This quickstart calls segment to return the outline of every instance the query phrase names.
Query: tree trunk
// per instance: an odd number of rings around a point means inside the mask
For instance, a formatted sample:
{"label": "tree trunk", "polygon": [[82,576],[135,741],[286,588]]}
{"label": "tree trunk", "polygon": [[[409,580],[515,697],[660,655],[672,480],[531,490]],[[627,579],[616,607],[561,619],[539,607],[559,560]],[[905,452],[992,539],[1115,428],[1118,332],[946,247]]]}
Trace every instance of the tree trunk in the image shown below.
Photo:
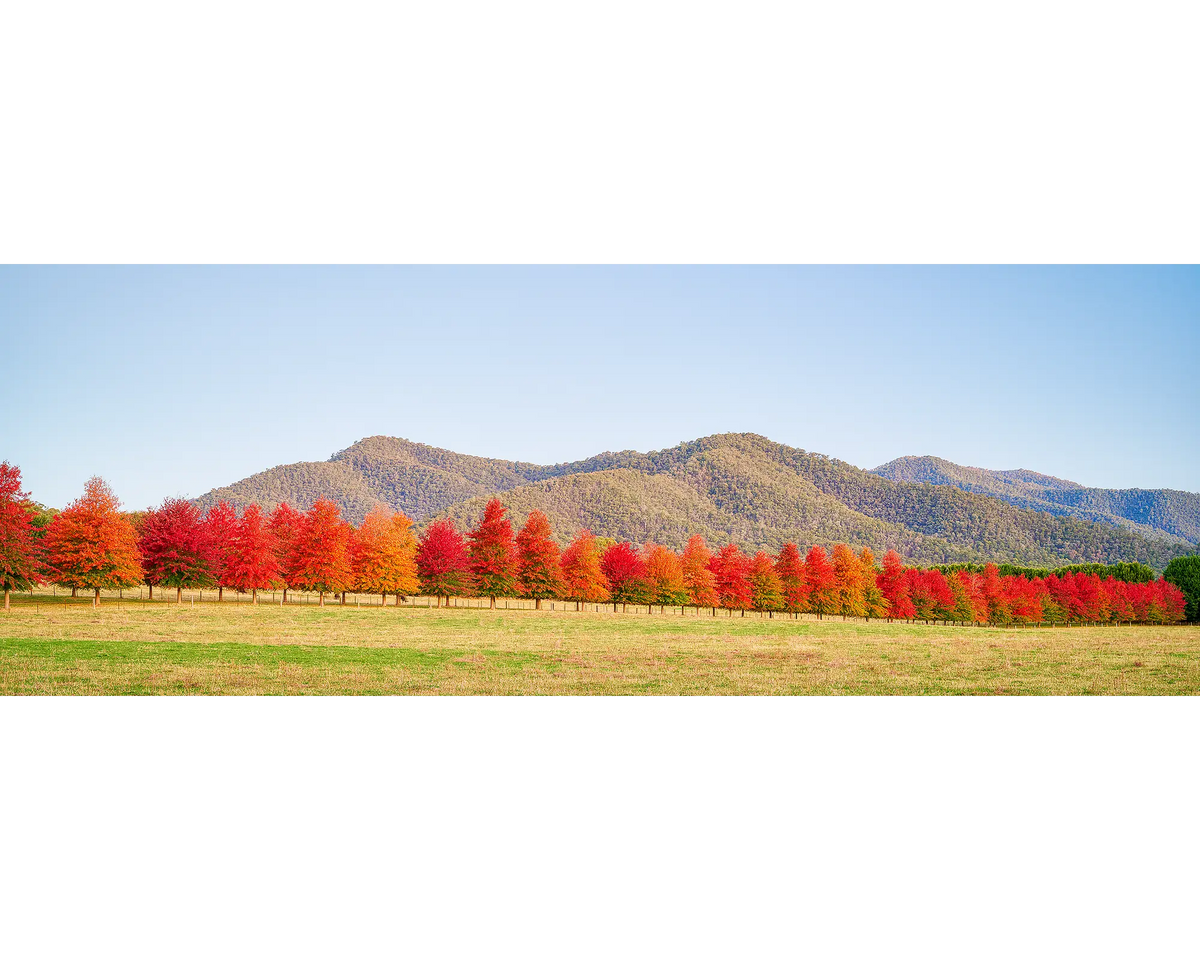
{"label": "tree trunk", "polygon": [[218,591],[218,602],[221,602],[223,599],[223,586],[219,586]]}
{"label": "tree trunk", "polygon": [[177,586],[177,603],[181,605],[182,601],[182,588]]}
{"label": "tree trunk", "polygon": [[72,589],[72,593],[71,594],[72,598],[76,598],[77,596],[77,587],[73,585]]}
{"label": "tree trunk", "polygon": [[535,598],[535,610],[541,610],[541,605],[542,601],[541,598]]}
{"label": "tree trunk", "polygon": [[7,613],[10,609],[10,588],[6,587],[4,593],[4,608]]}
{"label": "tree trunk", "polygon": [[286,605],[287,595],[288,589],[286,584],[282,592],[282,603]]}
{"label": "tree trunk", "polygon": [[257,588],[252,588],[252,604],[257,606]]}
{"label": "tree trunk", "polygon": [[100,605],[100,591],[99,587],[95,588],[94,601],[94,606],[97,607]]}
{"label": "tree trunk", "polygon": [[490,600],[490,609],[494,610],[496,607],[496,597],[491,595]]}
{"label": "tree trunk", "polygon": [[398,608],[401,604],[401,596],[398,592],[396,595],[396,605]]}
{"label": "tree trunk", "polygon": [[148,584],[148,599],[153,601],[153,584]]}
{"label": "tree trunk", "polygon": [[346,591],[342,591],[341,596],[341,605],[345,605],[346,603]]}
{"label": "tree trunk", "polygon": [[320,591],[319,596],[319,606],[322,607],[324,606],[324,591]]}

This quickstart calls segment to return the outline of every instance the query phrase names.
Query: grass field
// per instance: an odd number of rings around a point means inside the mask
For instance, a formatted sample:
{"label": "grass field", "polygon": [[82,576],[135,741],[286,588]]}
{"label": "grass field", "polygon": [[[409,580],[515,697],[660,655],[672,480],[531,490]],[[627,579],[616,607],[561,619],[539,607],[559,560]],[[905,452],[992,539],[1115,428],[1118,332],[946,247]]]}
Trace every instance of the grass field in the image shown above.
{"label": "grass field", "polygon": [[564,611],[288,606],[231,604],[105,603],[96,611],[87,602],[16,598],[11,614],[0,614],[0,694],[1109,694],[1200,694],[1200,626],[1013,629],[804,620],[700,618]]}

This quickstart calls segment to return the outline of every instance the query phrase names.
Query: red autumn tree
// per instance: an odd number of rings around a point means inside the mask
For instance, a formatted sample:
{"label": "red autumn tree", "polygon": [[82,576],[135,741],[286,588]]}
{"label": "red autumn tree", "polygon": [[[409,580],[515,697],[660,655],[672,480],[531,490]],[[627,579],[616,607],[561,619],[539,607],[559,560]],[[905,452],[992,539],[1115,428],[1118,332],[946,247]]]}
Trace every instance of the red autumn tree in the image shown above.
{"label": "red autumn tree", "polygon": [[419,586],[415,562],[416,543],[411,530],[411,521],[402,514],[393,514],[378,506],[366,517],[358,530],[352,531],[350,541],[350,557],[353,590],[369,593],[379,593],[385,604],[388,593],[397,594],[397,606],[400,597],[414,594]]}
{"label": "red autumn tree", "polygon": [[789,542],[782,547],[775,564],[776,571],[780,578],[783,601],[783,609],[790,613],[806,612],[809,605],[809,588],[805,574],[804,562],[796,545]]}
{"label": "red autumn tree", "polygon": [[225,581],[231,588],[252,594],[252,603],[257,604],[257,590],[272,588],[281,583],[280,565],[274,539],[257,504],[251,504],[245,508],[234,529],[225,558]]}
{"label": "red autumn tree", "polygon": [[758,551],[751,561],[748,574],[748,579],[750,584],[753,608],[759,611],[775,611],[784,608],[782,582],[771,557],[764,551]]}
{"label": "red autumn tree", "polygon": [[35,509],[27,494],[21,490],[21,469],[6,462],[0,463],[0,583],[4,591],[4,610],[10,610],[10,591],[31,589],[38,579],[34,533],[32,521]]}
{"label": "red autumn tree", "polygon": [[643,549],[643,558],[645,562],[647,579],[651,589],[651,602],[663,605],[685,605],[691,597],[685,580],[680,556],[662,545],[647,542]]}
{"label": "red autumn tree", "polygon": [[93,477],[86,483],[84,495],[54,517],[47,530],[43,542],[50,579],[60,585],[94,590],[94,603],[99,604],[99,590],[132,587],[142,582],[142,570],[136,535],[132,523],[119,509],[120,504],[112,490],[101,478]]}
{"label": "red autumn tree", "polygon": [[283,586],[283,600],[286,604],[288,588],[298,588],[295,572],[290,566],[293,555],[293,546],[303,522],[303,514],[285,502],[280,504],[271,512],[268,525],[273,541]]}
{"label": "red autumn tree", "polygon": [[516,538],[518,557],[518,587],[521,597],[535,600],[535,609],[541,609],[542,599],[552,599],[562,596],[565,590],[559,546],[551,539],[551,526],[545,513],[533,509]]}
{"label": "red autumn tree", "polygon": [[988,610],[988,622],[1001,624],[1008,623],[1011,617],[1008,601],[1005,596],[1003,585],[997,566],[989,562],[984,568],[982,587]]}
{"label": "red autumn tree", "polygon": [[339,593],[347,589],[351,580],[349,557],[349,528],[341,519],[338,505],[322,497],[305,513],[292,542],[288,566],[297,586],[305,590],[319,592],[319,605],[323,606],[325,593]]}
{"label": "red autumn tree", "polygon": [[836,584],[835,601],[835,611],[843,616],[865,616],[865,608],[863,590],[863,576],[858,556],[846,544],[840,543],[834,547],[832,562]]}
{"label": "red autumn tree", "polygon": [[217,504],[210,508],[205,515],[204,521],[210,546],[213,578],[218,588],[218,602],[223,598],[223,587],[230,584],[227,577],[227,566],[232,542],[238,523],[237,511],[227,502],[221,499]]}
{"label": "red autumn tree", "polygon": [[465,595],[469,590],[471,583],[470,566],[463,537],[448,518],[432,522],[420,540],[416,560],[422,591],[437,598],[437,605],[441,606],[442,598],[446,598],[447,606],[451,596]]}
{"label": "red autumn tree", "polygon": [[805,574],[809,589],[811,608],[821,619],[825,613],[833,612],[836,608],[838,598],[837,591],[838,583],[834,568],[822,547],[815,545],[809,551],[805,560]]}
{"label": "red autumn tree", "polygon": [[688,590],[690,604],[699,607],[715,607],[719,602],[716,578],[709,566],[712,556],[703,537],[697,534],[690,537],[682,555],[682,563],[684,580]]}
{"label": "red autumn tree", "polygon": [[601,553],[595,537],[585,528],[562,554],[562,566],[565,599],[576,600],[577,605],[582,602],[605,602],[611,597],[608,582],[600,566]]}
{"label": "red autumn tree", "polygon": [[709,567],[714,576],[719,604],[726,609],[746,609],[752,604],[752,592],[748,577],[750,561],[735,544],[727,544],[709,561]]}
{"label": "red autumn tree", "polygon": [[177,589],[177,602],[182,603],[182,590],[200,588],[215,584],[214,568],[215,562],[213,543],[198,507],[183,499],[167,498],[161,506],[146,513],[141,524],[140,549],[146,582],[152,588],[158,584]]}
{"label": "red autumn tree", "polygon": [[486,505],[484,515],[479,525],[468,534],[471,572],[476,590],[481,594],[489,597],[490,607],[494,610],[497,596],[510,596],[516,592],[518,561],[512,526],[505,515],[506,510],[498,498],[492,498]]}
{"label": "red autumn tree", "polygon": [[601,559],[601,569],[609,583],[614,610],[617,604],[649,604],[652,598],[651,585],[647,576],[646,563],[640,554],[628,541],[611,545],[604,553]]}
{"label": "red autumn tree", "polygon": [[913,619],[916,613],[908,593],[907,581],[905,577],[902,559],[895,550],[889,550],[885,553],[882,571],[876,576],[876,583],[882,594],[887,607],[886,615],[890,618],[903,619]]}

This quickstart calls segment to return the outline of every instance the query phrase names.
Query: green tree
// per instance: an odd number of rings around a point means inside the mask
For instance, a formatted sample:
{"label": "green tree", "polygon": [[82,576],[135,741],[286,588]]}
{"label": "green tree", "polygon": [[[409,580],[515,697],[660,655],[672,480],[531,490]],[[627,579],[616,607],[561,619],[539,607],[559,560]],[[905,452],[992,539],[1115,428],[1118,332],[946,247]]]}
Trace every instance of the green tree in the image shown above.
{"label": "green tree", "polygon": [[1164,579],[1173,584],[1183,592],[1186,602],[1186,620],[1195,622],[1200,619],[1200,554],[1172,559],[1164,571]]}

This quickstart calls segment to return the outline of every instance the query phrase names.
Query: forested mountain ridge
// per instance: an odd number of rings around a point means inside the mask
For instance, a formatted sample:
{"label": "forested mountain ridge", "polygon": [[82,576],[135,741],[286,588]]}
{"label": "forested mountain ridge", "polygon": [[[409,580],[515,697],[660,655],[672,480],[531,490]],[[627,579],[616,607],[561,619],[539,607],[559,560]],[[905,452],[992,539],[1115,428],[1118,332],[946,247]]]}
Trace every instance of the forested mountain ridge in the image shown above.
{"label": "forested mountain ridge", "polygon": [[895,481],[954,486],[967,491],[999,498],[1018,506],[1058,515],[1120,525],[1149,537],[1179,538],[1193,544],[1200,542],[1200,494],[1170,489],[1118,489],[1094,488],[1027,470],[997,471],[959,465],[935,456],[899,458],[868,472]]}
{"label": "forested mountain ridge", "polygon": [[305,509],[322,494],[338,503],[349,520],[358,523],[376,503],[403,511],[419,523],[446,514],[462,524],[475,524],[488,497],[498,494],[520,522],[534,508],[546,511],[561,543],[585,526],[600,535],[640,542],[650,539],[678,550],[694,532],[715,542],[737,542],[746,549],[776,549],[788,539],[803,544],[845,542],[881,552],[892,547],[911,560],[923,563],[999,560],[1042,566],[1084,562],[1141,561],[1161,570],[1172,557],[1191,552],[1178,538],[1148,537],[1134,530],[1024,508],[997,497],[944,484],[895,481],[829,457],[781,445],[754,434],[722,434],[687,442],[664,450],[607,452],[586,460],[549,466],[469,456],[396,438],[374,437],[361,440],[324,463],[303,463],[274,468],[197,498],[204,507],[224,498],[239,507],[254,501],[268,508],[284,500]]}

